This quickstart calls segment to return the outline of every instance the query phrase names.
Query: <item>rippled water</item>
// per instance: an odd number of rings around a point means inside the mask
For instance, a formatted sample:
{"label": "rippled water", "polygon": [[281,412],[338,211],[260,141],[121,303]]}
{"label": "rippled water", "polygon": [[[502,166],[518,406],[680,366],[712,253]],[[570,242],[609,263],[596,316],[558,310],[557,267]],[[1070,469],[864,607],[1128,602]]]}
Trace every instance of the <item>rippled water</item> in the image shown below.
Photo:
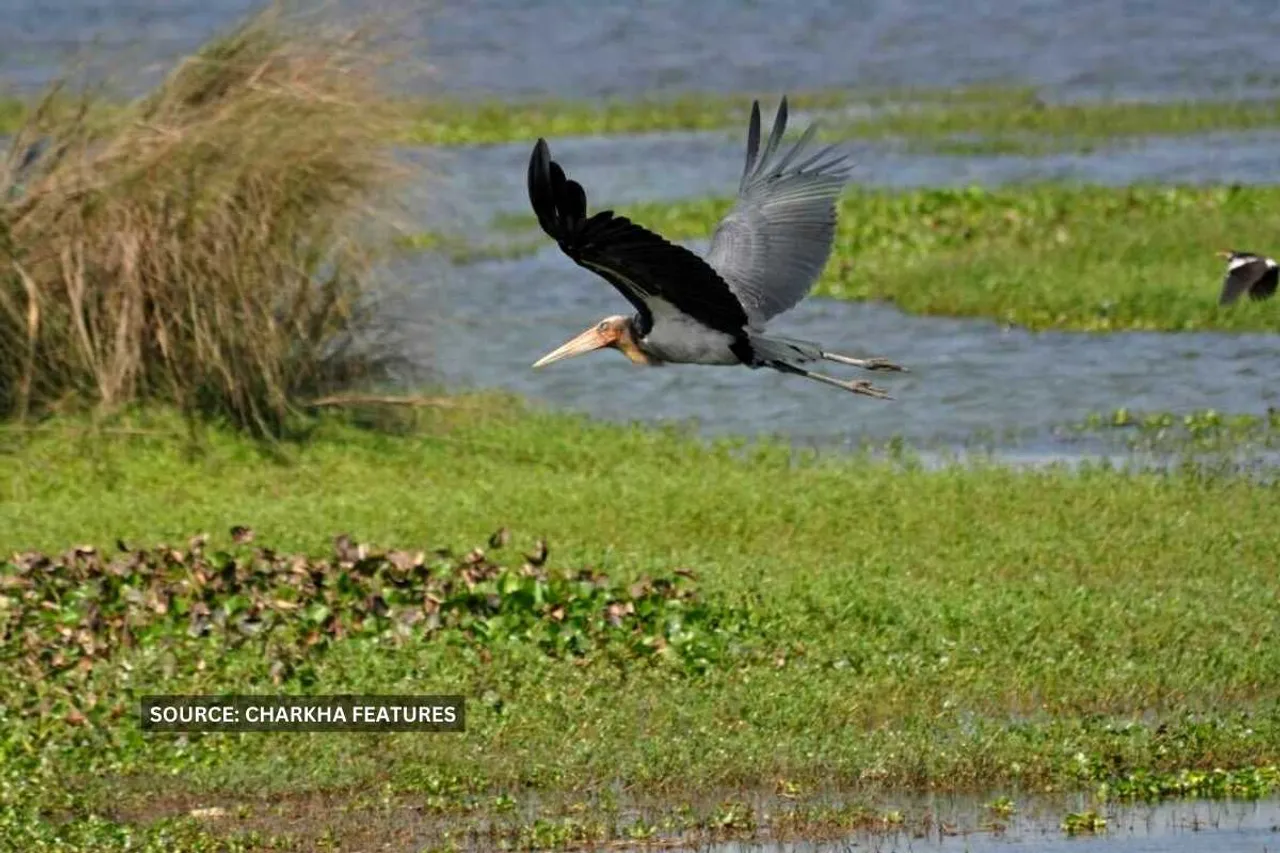
{"label": "rippled water", "polygon": [[[1076,97],[1108,93],[1154,97],[1256,89],[1280,81],[1280,54],[1274,47],[1280,28],[1280,5],[1266,0],[1099,0],[973,0],[674,0],[586,3],[576,0],[437,0],[427,3],[358,3],[342,0],[343,5],[395,13],[398,29],[428,38],[425,56],[439,72],[433,88],[472,92],[577,96],[690,89],[768,90],[840,86],[946,86],[997,79],[1042,86],[1049,95]],[[139,66],[180,53],[258,5],[250,0],[69,0],[0,0],[0,79],[36,86],[91,42],[102,52],[128,53]]]}
{"label": "rippled water", "polygon": [[441,318],[429,331],[432,349],[422,353],[449,383],[503,388],[571,409],[622,420],[693,419],[709,432],[748,434],[785,433],[800,441],[841,444],[899,436],[958,443],[977,431],[999,435],[1009,428],[1037,432],[1119,406],[1160,411],[1203,408],[1256,412],[1280,404],[1280,391],[1271,372],[1280,359],[1280,336],[1140,333],[1098,336],[1064,333],[1032,333],[979,321],[907,316],[889,306],[811,299],[779,319],[773,327],[782,334],[818,342],[853,355],[884,355],[910,367],[910,375],[879,375],[897,399],[881,402],[849,395],[806,380],[763,370],[686,366],[640,369],[613,352],[577,358],[534,372],[530,363],[602,316],[630,310],[612,289],[552,250],[521,261],[432,269],[423,278],[444,283],[414,299],[421,315]]}
{"label": "rippled water", "polygon": [[[987,185],[1045,180],[1114,185],[1141,183],[1280,183],[1280,131],[1146,138],[1085,153],[1073,152],[1036,156],[961,156],[912,153],[879,142],[848,142],[856,167],[852,177],[855,184],[898,188]],[[583,137],[550,139],[552,153],[585,186],[591,206],[612,207],[643,200],[728,196],[735,192],[742,168],[743,130],[708,133],[659,133],[625,137]],[[524,181],[532,139],[519,143],[407,153],[437,174],[416,213],[437,227],[446,222],[475,229],[485,228],[496,213],[529,211]],[[802,126],[809,118],[802,114],[793,118],[792,125]]]}

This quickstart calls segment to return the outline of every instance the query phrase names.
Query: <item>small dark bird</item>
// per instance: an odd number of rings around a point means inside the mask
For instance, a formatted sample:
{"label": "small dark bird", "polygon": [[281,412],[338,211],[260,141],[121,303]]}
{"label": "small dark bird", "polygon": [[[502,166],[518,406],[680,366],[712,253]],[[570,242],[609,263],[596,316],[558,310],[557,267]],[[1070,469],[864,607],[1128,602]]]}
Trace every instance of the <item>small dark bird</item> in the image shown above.
{"label": "small dark bird", "polygon": [[1219,304],[1224,305],[1235,302],[1246,291],[1252,300],[1266,300],[1276,293],[1280,269],[1272,258],[1245,251],[1225,250],[1216,253],[1227,260],[1227,270],[1223,283]]}
{"label": "small dark bird", "polygon": [[765,322],[795,306],[807,295],[830,258],[836,226],[836,202],[847,181],[850,164],[833,146],[802,157],[817,128],[811,125],[788,150],[781,147],[787,120],[787,101],[783,97],[769,136],[762,146],[759,102],[753,105],[748,128],[745,162],[734,207],[719,223],[703,257],[605,209],[589,216],[583,186],[567,178],[543,139],[537,140],[528,167],[528,193],[540,226],[574,262],[606,279],[632,304],[635,314],[609,316],[536,362],[534,367],[604,348],[615,348],[637,365],[674,363],[763,367],[821,382],[858,394],[884,398],[888,393],[866,381],[840,379],[810,370],[808,364],[825,361],[876,371],[904,369],[884,358],[855,358],[828,351],[823,345],[766,333]]}

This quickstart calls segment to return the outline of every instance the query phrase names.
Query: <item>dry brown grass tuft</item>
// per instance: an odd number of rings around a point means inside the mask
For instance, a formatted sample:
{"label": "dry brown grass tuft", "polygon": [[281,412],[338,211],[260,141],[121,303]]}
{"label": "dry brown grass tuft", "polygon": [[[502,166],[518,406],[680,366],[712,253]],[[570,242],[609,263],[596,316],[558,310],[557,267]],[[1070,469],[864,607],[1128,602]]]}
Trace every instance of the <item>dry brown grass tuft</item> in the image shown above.
{"label": "dry brown grass tuft", "polygon": [[171,402],[192,413],[225,418],[260,433],[276,431],[301,398],[369,377],[379,364],[354,344],[368,321],[372,264],[386,200],[405,177],[387,144],[400,120],[381,90],[381,63],[367,33],[350,28],[337,32],[299,26],[271,9],[182,61],[156,90],[121,110],[99,110],[88,95],[73,109],[56,90],[31,112],[0,173],[0,415],[23,417],[66,404],[114,407],[136,401]]}

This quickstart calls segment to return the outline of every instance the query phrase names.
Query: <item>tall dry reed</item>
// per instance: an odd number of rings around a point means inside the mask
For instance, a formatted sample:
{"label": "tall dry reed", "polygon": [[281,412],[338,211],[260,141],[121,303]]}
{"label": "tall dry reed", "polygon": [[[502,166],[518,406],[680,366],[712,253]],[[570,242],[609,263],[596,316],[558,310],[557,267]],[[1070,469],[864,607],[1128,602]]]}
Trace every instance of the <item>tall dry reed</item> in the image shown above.
{"label": "tall dry reed", "polygon": [[53,90],[29,115],[0,174],[0,415],[24,417],[67,405],[115,407],[136,401],[160,401],[266,433],[278,429],[300,399],[362,378],[377,366],[355,343],[370,316],[371,263],[385,201],[406,176],[387,146],[399,119],[381,90],[379,59],[363,33],[298,26],[271,9],[181,61],[156,90],[123,107],[104,108],[89,96],[72,106],[65,95]]}

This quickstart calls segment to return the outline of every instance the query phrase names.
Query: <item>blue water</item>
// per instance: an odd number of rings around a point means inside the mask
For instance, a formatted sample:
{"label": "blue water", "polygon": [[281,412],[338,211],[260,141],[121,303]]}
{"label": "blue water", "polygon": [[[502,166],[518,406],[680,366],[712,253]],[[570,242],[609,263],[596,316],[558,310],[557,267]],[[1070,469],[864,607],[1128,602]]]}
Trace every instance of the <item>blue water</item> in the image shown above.
{"label": "blue water", "polygon": [[[424,39],[420,57],[435,68],[431,89],[473,93],[584,96],[676,90],[775,90],[837,86],[946,86],[996,80],[1040,86],[1049,97],[1167,97],[1255,91],[1280,83],[1280,4],[1263,0],[979,0],[650,0],[639,2],[568,0],[440,0],[428,3],[339,1],[343,5],[375,13],[399,32]],[[23,86],[38,85],[91,45],[95,55],[114,54],[137,71],[186,50],[257,6],[248,0],[0,0],[0,79]]]}
{"label": "blue water", "polygon": [[1059,829],[1059,821],[1066,808],[1030,815],[1015,815],[999,833],[974,827],[973,815],[983,811],[968,804],[964,813],[937,812],[938,818],[953,827],[949,832],[939,832],[937,828],[921,833],[906,831],[884,835],[864,833],[831,842],[771,843],[733,843],[711,846],[705,853],[835,853],[839,851],[872,851],[878,853],[1044,853],[1051,850],[1066,853],[1274,853],[1280,849],[1280,804],[1275,799],[1259,802],[1173,802],[1149,806],[1097,806],[1107,821],[1106,829],[1095,835],[1068,836]]}

